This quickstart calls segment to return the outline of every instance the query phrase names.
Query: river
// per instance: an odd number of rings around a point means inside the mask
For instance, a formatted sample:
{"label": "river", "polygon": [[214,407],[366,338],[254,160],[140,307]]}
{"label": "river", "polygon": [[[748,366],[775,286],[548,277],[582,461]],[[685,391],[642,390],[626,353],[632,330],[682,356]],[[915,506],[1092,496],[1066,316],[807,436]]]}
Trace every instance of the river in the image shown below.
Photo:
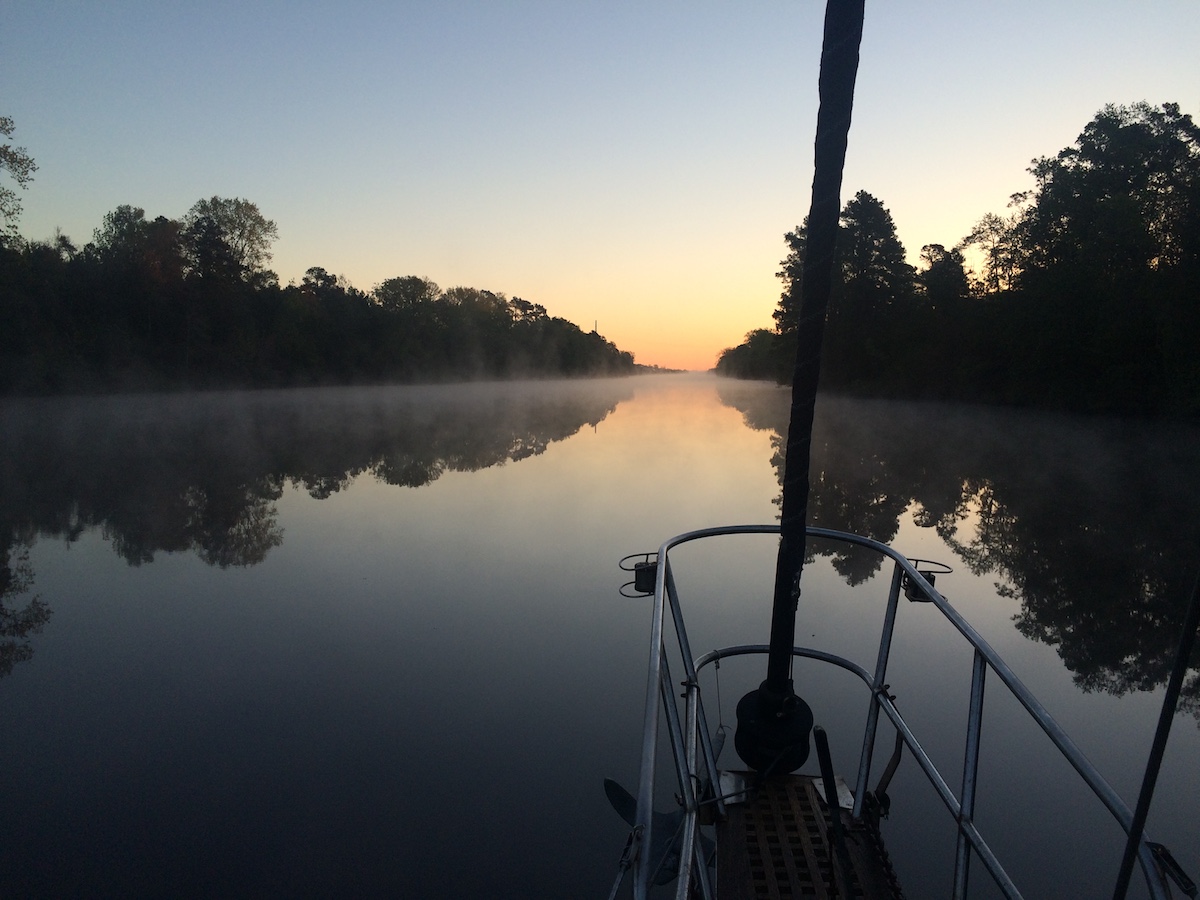
{"label": "river", "polygon": [[[606,897],[627,830],[605,800],[602,778],[636,783],[650,604],[621,596],[617,559],[699,526],[776,521],[785,392],[772,386],[686,374],[591,381],[4,401],[0,406],[0,569],[5,630],[0,637],[0,897],[200,896]],[[1197,557],[1200,432],[1186,427],[975,408],[823,399],[816,415],[813,509],[817,524],[860,531],[953,567],[937,584],[1011,663],[1132,806]],[[985,715],[979,821],[1018,862],[1028,896],[1108,896],[1121,852],[1119,838],[995,692]],[[953,767],[971,670],[920,612],[906,611],[895,663],[918,687],[897,699]],[[696,559],[693,647],[766,639],[772,547],[754,545],[727,559]],[[1199,876],[1200,679],[1192,669],[1148,828]],[[948,895],[950,854],[932,847],[953,831],[906,761],[900,769],[885,835],[909,897]],[[800,639],[846,641],[875,611],[884,580],[866,559],[816,554],[801,609]],[[839,770],[852,771],[863,704],[817,674],[799,680],[832,737]],[[721,672],[723,719],[757,672]]]}

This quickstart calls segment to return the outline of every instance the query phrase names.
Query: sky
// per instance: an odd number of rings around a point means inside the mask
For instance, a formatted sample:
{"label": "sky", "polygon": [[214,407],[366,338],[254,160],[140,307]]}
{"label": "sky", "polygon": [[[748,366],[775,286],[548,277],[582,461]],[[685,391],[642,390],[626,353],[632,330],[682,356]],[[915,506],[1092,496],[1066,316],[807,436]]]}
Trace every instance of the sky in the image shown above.
{"label": "sky", "polygon": [[[21,234],[30,239],[50,238],[56,228],[83,245],[108,212],[124,203],[175,219],[203,197],[244,197],[279,225],[271,266],[286,284],[318,265],[365,291],[393,276],[410,275],[522,297],[609,339],[645,364],[704,370],[751,329],[772,326],[785,234],[808,213],[823,5],[815,0],[492,0],[338,0],[214,0],[182,4],[146,0],[0,0],[0,114],[15,119],[14,143],[26,148],[40,166],[22,200]],[[1067,148],[1105,103],[1173,102],[1200,117],[1200,4],[1195,0],[993,0],[989,3],[933,0],[869,0],[842,198],[866,189],[889,208],[912,263],[925,243],[955,244],[988,212],[1004,213],[1010,194],[1032,187],[1030,160]]]}

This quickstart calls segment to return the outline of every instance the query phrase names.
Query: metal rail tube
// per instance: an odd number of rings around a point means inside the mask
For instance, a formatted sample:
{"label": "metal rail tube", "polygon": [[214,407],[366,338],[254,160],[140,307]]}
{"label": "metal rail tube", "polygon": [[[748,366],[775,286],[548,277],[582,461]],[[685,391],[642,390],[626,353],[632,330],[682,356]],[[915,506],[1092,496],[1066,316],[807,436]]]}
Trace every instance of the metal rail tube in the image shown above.
{"label": "metal rail tube", "polygon": [[[690,678],[683,682],[685,688],[684,765],[687,790],[683,795],[685,799],[683,829],[680,848],[680,865],[676,890],[676,900],[687,900],[695,861],[694,857],[698,814],[698,804],[695,792],[696,754],[696,735],[698,699],[695,680]],[[668,596],[673,610],[677,609],[672,596],[673,578],[668,570],[667,577]],[[680,621],[676,617],[677,639]],[[691,664],[685,654],[685,667]],[[690,793],[691,801],[686,800]],[[675,686],[671,684],[672,693]]]}
{"label": "metal rail tube", "polygon": [[663,640],[663,614],[667,548],[672,543],[668,539],[658,551],[654,600],[652,607],[651,637],[646,694],[643,719],[643,733],[635,825],[633,835],[635,845],[632,850],[634,872],[633,891],[635,900],[644,900],[648,897],[650,876],[648,854],[652,817],[655,769],[659,722],[659,701],[662,663],[665,658]]}
{"label": "metal rail tube", "polygon": [[[708,776],[711,782],[715,783],[718,777],[716,760],[703,704],[699,702],[699,688],[697,668],[694,662],[684,623],[677,589],[672,571],[668,568],[665,581],[667,596],[674,622],[688,684],[695,686],[698,721],[696,726]],[[717,812],[722,818],[725,814],[725,807],[723,799],[717,796]],[[690,770],[696,773],[693,759]]]}
{"label": "metal rail tube", "polygon": [[858,820],[862,817],[870,774],[878,722],[878,706],[874,699],[885,690],[886,675],[902,580],[902,570],[898,565],[893,567],[893,575],[886,609],[874,676],[871,683],[872,697],[869,705],[854,794],[853,817]]}
{"label": "metal rail tube", "polygon": [[[693,796],[693,802],[686,804],[680,851],[680,866],[676,892],[676,900],[688,900],[687,896],[695,861],[693,857],[695,846],[698,806]],[[688,786],[694,793],[695,783],[697,699],[695,695],[694,682],[685,681],[686,688],[684,750],[684,762]]]}
{"label": "metal rail tube", "polygon": [[913,757],[953,817],[959,822],[960,832],[965,834],[971,846],[979,856],[995,882],[1010,900],[1018,900],[1022,895],[972,821],[963,823],[961,817],[961,805],[924,749],[917,740],[895,706],[885,695],[879,698],[880,706],[902,736]]}
{"label": "metal rail tube", "polygon": [[[882,693],[876,701],[900,734],[914,759],[952,816],[959,820],[961,808],[959,801],[890,699]],[[1021,898],[1020,892],[974,824],[964,825],[964,830],[972,848],[978,855],[995,882],[1008,898]],[[871,675],[864,668],[844,658],[808,648],[794,648],[795,655],[833,664],[854,673],[869,687],[871,683]],[[761,654],[768,652],[768,645],[738,645],[709,652],[696,663],[700,669],[719,659],[742,655]]]}
{"label": "metal rail tube", "polygon": [[[928,582],[906,558],[892,548],[873,539],[834,530],[810,527],[807,534],[868,548],[894,561],[910,579],[917,583],[943,615],[967,639],[1125,831],[1130,832],[1133,813],[1049,713],[980,634]],[[664,563],[669,550],[684,543],[718,535],[778,533],[778,525],[705,528],[669,538],[660,546],[651,647],[651,677],[660,670],[657,662],[663,656],[662,633],[664,606]],[[881,692],[874,700],[896,727],[928,779],[953,815],[959,816],[961,806],[889,699]],[[1009,896],[1020,896],[1006,874],[972,823],[962,827],[968,840],[993,877]],[[1137,853],[1152,899],[1168,897],[1144,836]],[[643,741],[643,771],[649,756],[652,769],[653,749],[657,741],[657,714],[649,709],[658,686],[651,680],[647,692],[647,731]],[[818,651],[792,651],[796,654],[833,663],[853,672],[871,686],[871,677],[857,664]],[[648,833],[653,783],[653,771],[639,783],[639,825],[644,816]],[[694,663],[697,670],[723,656],[764,652],[761,645],[746,645],[706,654]]]}
{"label": "metal rail tube", "polygon": [[970,850],[961,826],[964,822],[973,824],[981,734],[983,704],[987,665],[981,653],[976,649],[973,658],[973,670],[964,758],[963,781],[955,864],[954,899],[966,898],[969,876]]}
{"label": "metal rail tube", "polygon": [[671,680],[669,664],[664,656],[662,670],[661,693],[666,712],[669,737],[685,811],[695,806],[691,781],[685,757],[686,745],[674,692],[675,687]]}
{"label": "metal rail tube", "polygon": [[1132,821],[1132,813],[1129,808],[1047,710],[1032,694],[1010,667],[1004,662],[981,635],[937,592],[929,591],[932,600],[947,618],[986,660],[1000,679],[1101,801],[1127,833]]}
{"label": "metal rail tube", "polygon": [[[864,668],[851,660],[827,652],[805,647],[793,647],[793,655],[832,664],[851,672],[860,678],[869,689],[871,682],[871,674]],[[718,660],[738,656],[769,653],[769,644],[757,644],[755,645],[737,645],[708,652],[697,660],[696,665],[698,671]]]}
{"label": "metal rail tube", "polygon": [[685,683],[687,700],[685,707],[686,737],[685,758],[692,798],[692,802],[686,807],[680,851],[680,867],[676,890],[676,900],[689,900],[691,879],[694,869],[704,900],[712,900],[711,887],[708,881],[707,867],[697,840],[699,797],[695,792],[698,783],[696,770],[698,709],[700,708],[698,684],[692,679]]}
{"label": "metal rail tube", "polygon": [[[682,733],[677,705],[675,701],[674,686],[671,680],[668,661],[664,655],[663,662],[661,688],[662,699],[667,713],[668,731],[685,813],[678,873],[678,884],[683,885],[691,883],[693,864],[693,852],[695,832],[696,799],[686,760],[686,742]],[[690,818],[692,827],[687,826]],[[647,846],[653,846],[648,840]]]}
{"label": "metal rail tube", "polygon": [[1191,593],[1174,665],[1168,681],[1158,722],[1126,846],[1114,891],[1114,900],[1124,900],[1131,875],[1135,846],[1141,839],[1183,681],[1200,625],[1200,576],[1198,576]]}
{"label": "metal rail tube", "polygon": [[703,711],[695,668],[692,660],[673,574],[668,564],[665,581],[668,599],[687,677],[683,683],[686,689],[684,748],[684,759],[687,785],[683,795],[685,799],[685,814],[680,851],[680,867],[677,883],[677,900],[687,900],[694,869],[705,900],[712,900],[706,864],[698,851],[697,832],[698,826],[699,798],[696,792],[699,782],[697,767],[697,743],[702,736],[706,745],[706,764],[709,768],[711,778],[715,778],[715,762],[708,763],[714,756],[706,733],[700,734]]}
{"label": "metal rail tube", "polygon": [[[869,538],[826,529],[812,528],[810,534],[871,548],[897,562],[911,579],[915,579],[933,603],[964,637],[982,654],[996,674],[1109,811],[1128,835],[1132,822],[1132,812],[1120,797],[1057,722],[990,645],[908,561],[893,548]],[[1154,897],[1163,896],[1155,886],[1161,883],[1144,839],[1138,856]]]}

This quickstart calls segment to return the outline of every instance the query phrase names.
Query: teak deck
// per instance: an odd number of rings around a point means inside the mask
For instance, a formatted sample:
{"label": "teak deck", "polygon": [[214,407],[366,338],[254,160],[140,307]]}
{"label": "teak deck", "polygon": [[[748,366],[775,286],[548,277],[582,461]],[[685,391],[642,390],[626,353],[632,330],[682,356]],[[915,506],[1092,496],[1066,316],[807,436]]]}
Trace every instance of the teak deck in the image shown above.
{"label": "teak deck", "polygon": [[745,802],[727,804],[727,818],[717,825],[717,896],[723,900],[788,900],[792,898],[862,898],[868,900],[903,897],[877,832],[865,824],[855,824],[847,810],[835,807],[842,821],[852,881],[848,894],[840,884],[844,877],[837,861],[826,808],[812,777],[795,775],[772,779],[747,792]]}

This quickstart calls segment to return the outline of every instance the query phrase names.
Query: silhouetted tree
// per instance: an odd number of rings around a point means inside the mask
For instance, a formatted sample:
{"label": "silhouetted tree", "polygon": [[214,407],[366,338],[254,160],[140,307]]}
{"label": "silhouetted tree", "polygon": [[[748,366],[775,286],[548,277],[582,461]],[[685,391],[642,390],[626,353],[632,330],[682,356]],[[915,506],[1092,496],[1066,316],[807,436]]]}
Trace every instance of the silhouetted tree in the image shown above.
{"label": "silhouetted tree", "polygon": [[[889,331],[914,296],[914,271],[907,262],[890,213],[877,198],[861,190],[842,209],[835,252],[835,280],[830,301],[823,357],[822,381],[832,386],[844,387],[879,378],[889,369],[889,344],[898,343]],[[778,354],[778,376],[790,375],[795,331],[799,318],[804,257],[807,243],[806,228],[803,224],[784,236],[789,249],[777,274],[785,284],[774,316],[778,333],[783,337]]]}
{"label": "silhouetted tree", "polygon": [[235,282],[242,281],[246,270],[238,255],[226,239],[226,232],[215,219],[207,215],[190,218],[183,233],[183,242],[188,258],[188,276],[209,284],[216,284],[226,288],[234,287]]}
{"label": "silhouetted tree", "polygon": [[[18,147],[8,142],[0,143],[0,172],[7,172],[20,189],[26,189],[38,167],[24,147]],[[15,236],[16,232],[16,223],[21,211],[21,203],[15,191],[6,185],[0,184],[0,235],[6,232]],[[10,138],[16,128],[12,117],[0,116],[0,135]]]}
{"label": "silhouetted tree", "polygon": [[1191,338],[1200,328],[1200,156],[1200,129],[1173,102],[1154,107],[1140,102],[1131,106],[1107,106],[1089,123],[1074,144],[1053,157],[1036,159],[1030,170],[1036,181],[1014,223],[1020,272],[1015,278],[1024,330],[1034,338],[1023,364],[1025,379],[1044,384],[1050,394],[1071,405],[1096,404],[1124,409],[1178,407],[1200,410],[1200,368]]}
{"label": "silhouetted tree", "polygon": [[890,213],[877,198],[864,191],[859,191],[845,206],[841,214],[837,250],[843,285],[843,299],[839,314],[852,317],[856,314],[881,315],[911,296],[914,282],[913,268],[906,262],[904,248],[897,235],[894,222]]}
{"label": "silhouetted tree", "polygon": [[941,243],[922,246],[921,260],[925,267],[917,275],[917,281],[923,290],[928,303],[935,308],[942,307],[965,298],[969,293],[969,283],[962,251],[957,248],[947,250]]}
{"label": "silhouetted tree", "polygon": [[782,342],[780,334],[767,329],[756,329],[746,334],[742,344],[723,350],[718,359],[715,367],[718,374],[737,378],[758,379],[776,379],[780,372],[782,362],[780,348]]}
{"label": "silhouetted tree", "polygon": [[443,293],[428,279],[406,276],[386,280],[368,295],[322,267],[311,266],[299,283],[280,288],[275,274],[263,268],[275,229],[249,201],[214,198],[197,203],[182,220],[148,219],[143,209],[125,204],[110,212],[81,252],[61,233],[51,242],[26,242],[18,238],[0,240],[0,392],[90,391],[129,387],[206,387],[431,380],[551,375],[606,375],[632,372],[634,359],[596,334],[587,334],[568,321],[550,317],[543,305],[464,285]]}
{"label": "silhouetted tree", "polygon": [[192,227],[201,219],[211,220],[212,225],[207,227],[222,238],[234,260],[240,267],[246,279],[264,276],[266,267],[271,258],[271,246],[278,237],[277,223],[265,218],[255,203],[241,198],[222,198],[216,196],[197,201],[183,217],[184,226]]}
{"label": "silhouetted tree", "polygon": [[396,312],[410,310],[435,301],[441,296],[441,289],[429,279],[415,276],[403,276],[388,279],[376,287],[372,293],[377,303],[386,310]]}
{"label": "silhouetted tree", "polygon": [[[919,275],[907,265],[889,213],[878,200],[860,191],[844,208],[836,252],[839,272],[828,314],[822,383],[837,390],[884,396],[959,399],[1095,411],[1200,415],[1200,356],[1193,345],[1200,326],[1200,129],[1174,102],[1155,107],[1142,103],[1103,108],[1070,148],[1033,162],[1034,190],[1013,195],[1008,216],[986,214],[957,246],[926,244]],[[787,340],[797,321],[805,238],[803,226],[786,235],[789,251],[779,274],[785,285],[775,317],[777,332]],[[971,285],[964,255],[974,249],[982,256],[980,281]]]}
{"label": "silhouetted tree", "polygon": [[808,221],[806,217],[802,224],[783,236],[788,249],[787,254],[780,264],[781,268],[775,275],[783,281],[783,288],[773,316],[777,333],[794,338],[795,331],[799,322],[802,291],[803,268],[807,245],[807,231]]}
{"label": "silhouetted tree", "polygon": [[93,233],[93,239],[86,251],[98,256],[102,262],[109,265],[132,266],[140,256],[146,243],[147,225],[144,209],[128,205],[121,205],[105,215],[102,223]]}

